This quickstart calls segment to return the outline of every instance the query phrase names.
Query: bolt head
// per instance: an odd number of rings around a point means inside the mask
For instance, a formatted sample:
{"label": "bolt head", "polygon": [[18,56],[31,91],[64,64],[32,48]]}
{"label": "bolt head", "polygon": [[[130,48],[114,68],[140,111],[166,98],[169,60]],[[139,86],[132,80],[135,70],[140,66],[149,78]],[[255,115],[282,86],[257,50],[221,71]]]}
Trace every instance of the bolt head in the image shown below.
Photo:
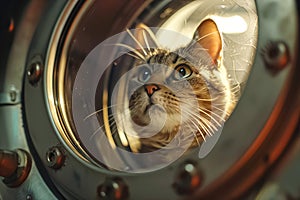
{"label": "bolt head", "polygon": [[112,178],[114,179],[109,179],[107,180],[97,188],[98,197],[102,200],[127,200],[129,197],[129,192],[128,187],[121,178]]}
{"label": "bolt head", "polygon": [[27,196],[26,194],[26,200],[33,200],[33,199],[32,195],[28,194]]}
{"label": "bolt head", "polygon": [[59,169],[64,165],[65,161],[65,156],[61,148],[59,147],[53,147],[49,149],[46,155],[46,160],[48,164],[49,167],[57,170],[58,169]]}
{"label": "bolt head", "polygon": [[34,62],[36,63],[32,63],[29,68],[27,72],[28,79],[30,84],[32,85],[36,85],[40,80],[42,76],[42,66],[40,62]]}
{"label": "bolt head", "polygon": [[265,49],[263,51],[263,59],[265,63],[268,68],[269,69],[273,71],[279,71],[287,67],[290,60],[290,56],[289,49],[286,43],[285,43],[281,41],[277,41],[275,42],[269,42]]}
{"label": "bolt head", "polygon": [[187,161],[181,165],[180,166],[178,170],[177,174],[173,187],[177,193],[177,194],[182,195],[188,195],[194,193],[201,186],[203,179],[202,175],[200,171],[196,162],[192,161]]}

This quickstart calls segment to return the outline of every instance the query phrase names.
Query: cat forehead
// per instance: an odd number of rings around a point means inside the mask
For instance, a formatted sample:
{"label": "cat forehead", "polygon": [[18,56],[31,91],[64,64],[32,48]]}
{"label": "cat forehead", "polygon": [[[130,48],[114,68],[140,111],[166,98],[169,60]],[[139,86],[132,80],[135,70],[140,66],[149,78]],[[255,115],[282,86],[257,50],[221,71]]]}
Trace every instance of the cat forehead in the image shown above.
{"label": "cat forehead", "polygon": [[148,64],[158,63],[167,65],[171,67],[173,65],[185,64],[190,66],[194,66],[195,68],[203,66],[208,66],[213,65],[209,56],[206,51],[202,51],[204,50],[200,48],[195,49],[191,48],[184,47],[186,48],[180,48],[174,51],[170,51],[161,49],[157,49],[147,56],[145,60]]}
{"label": "cat forehead", "polygon": [[183,58],[176,53],[174,52],[169,52],[165,51],[167,52],[161,52],[154,54],[147,59],[147,63],[151,64],[152,63],[167,64],[167,65],[171,64],[175,64],[179,61],[183,60]]}
{"label": "cat forehead", "polygon": [[135,63],[135,67],[144,66],[146,65],[154,71],[158,72],[162,72],[166,73],[168,71],[173,71],[178,66],[182,65],[186,65],[190,67],[192,71],[198,73],[203,70],[210,70],[210,66],[213,64],[207,53],[201,49],[197,48],[197,50],[190,50],[193,48],[187,47],[183,47],[185,48],[180,48],[174,51],[170,51],[165,49],[153,49],[146,55],[144,60],[137,60]]}

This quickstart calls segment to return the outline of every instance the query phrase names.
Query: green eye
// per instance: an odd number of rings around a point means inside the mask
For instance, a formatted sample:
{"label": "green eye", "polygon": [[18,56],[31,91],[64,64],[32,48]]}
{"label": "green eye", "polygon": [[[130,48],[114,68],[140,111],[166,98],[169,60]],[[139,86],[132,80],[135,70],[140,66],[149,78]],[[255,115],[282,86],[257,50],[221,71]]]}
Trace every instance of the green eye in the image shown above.
{"label": "green eye", "polygon": [[148,81],[150,79],[151,75],[151,71],[150,69],[146,67],[142,67],[139,71],[139,73],[138,77],[139,81],[144,82],[144,83]]}
{"label": "green eye", "polygon": [[189,66],[184,64],[185,65],[180,65],[175,68],[174,78],[177,80],[181,80],[187,78],[192,75],[193,72]]}

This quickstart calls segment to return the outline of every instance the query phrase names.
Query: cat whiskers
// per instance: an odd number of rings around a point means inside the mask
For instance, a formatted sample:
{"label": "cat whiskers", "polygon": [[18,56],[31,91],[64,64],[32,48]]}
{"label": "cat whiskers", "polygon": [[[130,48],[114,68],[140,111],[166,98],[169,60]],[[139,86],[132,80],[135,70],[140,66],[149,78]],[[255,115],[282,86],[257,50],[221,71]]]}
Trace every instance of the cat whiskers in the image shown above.
{"label": "cat whiskers", "polygon": [[[129,35],[134,41],[141,50],[142,51],[144,55],[143,55],[136,49],[127,45],[123,45],[123,47],[125,47],[136,54],[138,56],[134,56],[131,54],[127,54],[135,57],[142,58],[144,59],[141,59],[145,61],[147,57],[151,57],[155,52],[151,51],[151,49],[145,31],[149,34],[152,40],[155,44],[155,50],[160,48],[159,42],[154,34],[150,29],[150,28],[143,24],[141,24],[139,25],[142,30],[142,36],[146,46],[148,52],[146,51],[144,46],[142,44],[132,33],[129,29],[126,29],[126,30]],[[119,45],[120,47],[120,44],[116,44]]]}
{"label": "cat whiskers", "polygon": [[[203,139],[204,142],[206,142],[206,139],[204,135],[200,129],[197,125],[193,120],[191,120],[189,121],[193,124],[194,128],[195,126],[196,128],[200,134]],[[195,136],[194,137],[199,147],[201,144],[198,138],[197,133],[195,133],[192,129],[192,132],[191,136]],[[190,128],[193,129],[191,125],[189,125]]]}
{"label": "cat whiskers", "polygon": [[[122,116],[123,118],[121,119],[118,119],[114,116],[117,114],[113,113],[112,112],[109,116],[108,114],[108,122],[111,128],[115,126],[116,125],[120,124],[120,121],[126,121],[123,119],[124,118],[126,117],[123,115],[127,115],[130,114],[130,110],[128,109],[126,109],[126,110],[122,112]],[[104,122],[103,124],[96,129],[92,134],[90,137],[91,140],[100,130],[104,128],[105,124]],[[117,132],[118,131],[114,131],[113,133],[112,131],[112,135],[116,134]]]}
{"label": "cat whiskers", "polygon": [[238,77],[236,69],[236,61],[235,63],[234,59],[232,59],[232,65],[234,69],[234,73],[232,74],[234,74],[234,78],[238,86],[240,87],[240,84],[238,80]]}
{"label": "cat whiskers", "polygon": [[[200,129],[199,126],[209,135],[212,135],[213,130],[207,125],[210,128],[207,128],[205,123],[203,123],[202,118],[204,118],[196,114],[191,111],[189,111],[186,109],[182,109],[182,111],[183,113],[188,115],[189,116],[188,120],[195,126],[201,135],[204,140],[205,140],[205,137],[203,133]],[[212,130],[209,130],[210,129]]]}
{"label": "cat whiskers", "polygon": [[[105,125],[103,122],[103,125],[97,128],[91,135],[89,139],[92,140],[95,135],[102,129],[103,129]],[[108,120],[110,124],[113,123],[115,122],[113,121],[112,123],[111,120],[113,120],[112,116],[109,116],[108,119],[110,120]]]}
{"label": "cat whiskers", "polygon": [[[214,110],[209,110],[205,108],[198,108],[198,111],[204,114],[212,119],[218,126],[219,127],[221,127],[222,126],[219,121],[216,120],[212,115],[213,115],[218,118],[219,118],[220,121],[224,123],[225,121],[225,119],[221,116],[220,116],[214,112],[212,111]],[[214,126],[215,130],[217,130],[216,126],[215,128]],[[211,115],[208,113],[209,111],[211,114]]]}
{"label": "cat whiskers", "polygon": [[[199,147],[201,144],[201,143],[198,138],[197,133],[193,132],[190,133],[192,134],[188,134],[188,136],[183,137],[185,138],[180,138],[179,143],[179,145],[183,146],[180,144],[186,145],[186,142],[188,142],[187,146],[188,144],[189,146],[191,142],[190,139],[195,139]],[[189,129],[193,130],[193,129],[192,125],[188,125]],[[205,141],[205,140],[206,139],[202,140]]]}
{"label": "cat whiskers", "polygon": [[208,51],[208,49],[201,47],[199,47],[195,48],[195,47],[192,49],[204,51]]}
{"label": "cat whiskers", "polygon": [[[206,141],[205,136],[203,133],[203,131],[199,128],[199,124],[198,126],[197,123],[200,124],[201,122],[196,118],[192,115],[189,114],[189,112],[183,109],[181,111],[189,116],[188,122],[184,125],[186,126],[187,125],[190,130],[191,132],[192,133],[187,135],[187,137],[185,133],[183,138],[179,138],[179,145],[183,143],[188,141],[189,143],[188,145],[190,145],[190,141],[189,141],[191,138],[192,136],[192,139],[195,139],[199,147],[201,144],[198,138],[197,133],[198,132],[200,134],[204,141]],[[189,130],[184,130],[184,132],[188,132]],[[195,131],[195,127],[196,129],[196,134]]]}
{"label": "cat whiskers", "polygon": [[240,92],[241,90],[241,84],[239,83],[238,82],[236,86],[235,84],[235,86],[231,88],[231,91],[235,94]]}
{"label": "cat whiskers", "polygon": [[149,45],[149,43],[144,30],[142,30],[144,40],[146,44],[146,46],[149,52],[151,53],[151,49]]}
{"label": "cat whiskers", "polygon": [[[212,116],[208,113],[206,112],[210,112],[210,110],[206,109],[207,108],[202,108],[198,107],[197,110],[198,111],[204,114],[210,118],[220,127],[221,127],[221,124]],[[211,112],[211,114],[215,116],[221,120],[223,122],[225,122],[225,119],[212,111]],[[206,99],[208,100],[196,98],[197,101],[202,101],[213,102],[213,100],[211,99]],[[190,103],[186,103],[187,101],[187,97],[186,99],[185,97],[184,102],[181,101],[181,103],[184,103],[189,106],[193,107],[194,105]],[[216,131],[218,129],[214,126],[213,126]],[[225,112],[223,110],[219,109],[219,111]],[[217,107],[213,107],[216,108],[217,110]],[[206,120],[208,119],[203,118]],[[213,103],[212,103],[213,105],[215,104]],[[212,123],[211,125],[213,125]]]}
{"label": "cat whiskers", "polygon": [[202,128],[206,131],[207,135],[212,136],[213,134],[217,129],[213,124],[212,122],[208,120],[204,117],[198,114],[193,113],[191,112],[194,116],[194,117],[198,118],[201,123],[200,124],[201,128]]}
{"label": "cat whiskers", "polygon": [[[226,114],[224,115],[228,116],[231,114],[229,112],[219,108],[220,107],[215,106],[218,104],[212,104],[211,107],[212,105],[212,110],[216,110],[221,111],[219,112]],[[221,105],[221,104],[220,103],[220,105]]]}
{"label": "cat whiskers", "polygon": [[129,29],[126,29],[127,32],[132,39],[133,39],[143,52],[146,57],[148,54],[144,49],[143,45],[141,44],[131,32]]}
{"label": "cat whiskers", "polygon": [[[200,119],[206,122],[206,124],[207,124],[212,127],[216,132],[219,129],[211,122],[213,121],[218,127],[221,127],[224,122],[225,122],[225,118],[221,116],[214,112],[212,111],[215,109],[216,109],[222,113],[227,113],[221,109],[217,107],[212,104],[213,109],[211,110],[209,110],[203,107],[199,107],[195,110],[203,114],[211,119],[212,121],[210,121],[204,117],[203,117]],[[193,107],[194,105],[191,104],[187,104],[185,101],[185,104]],[[183,101],[182,103],[184,103]],[[211,113],[208,113],[209,112]]]}
{"label": "cat whiskers", "polygon": [[[189,54],[189,50],[190,48],[197,49],[204,51],[208,52],[207,51],[209,50],[200,46],[197,48],[196,48],[192,45],[187,46],[186,48],[182,49],[182,50],[181,54],[180,52],[178,53],[183,55],[181,56],[185,57],[187,55],[193,56]],[[196,39],[195,43],[200,41],[211,35],[215,34],[216,33],[220,33],[217,31],[213,31],[215,32],[212,32],[203,36],[200,38],[196,38]]]}
{"label": "cat whiskers", "polygon": [[114,107],[123,105],[125,104],[114,104],[116,105],[112,105],[105,107],[100,108],[102,109],[97,110],[94,112],[88,115],[84,118],[84,121],[86,121],[86,120],[94,115],[95,115],[101,112],[105,109],[109,109]]}
{"label": "cat whiskers", "polygon": [[146,58],[145,55],[143,55],[136,49],[128,45],[120,43],[117,43],[113,45],[121,47],[123,47],[130,51],[131,52],[132,52],[140,59],[146,62]]}
{"label": "cat whiskers", "polygon": [[[210,100],[208,98],[208,100],[197,98],[198,101],[203,101],[203,102],[207,101],[208,102],[212,102],[211,104],[212,110],[209,110],[205,108],[198,108],[204,110],[211,112],[209,111],[212,111],[211,113],[217,117],[223,122],[227,121],[222,116],[218,115],[215,112],[214,114],[213,110],[221,111],[219,112],[226,114],[226,116],[229,116],[230,114],[229,112],[222,109],[217,106],[223,106],[226,104],[222,103],[216,103],[216,101],[218,101],[220,97],[216,97]],[[191,106],[193,106],[192,104]]]}
{"label": "cat whiskers", "polygon": [[157,38],[154,34],[153,32],[149,27],[142,23],[141,23],[137,26],[140,28],[146,31],[147,31],[147,32],[155,44],[157,48],[160,48],[161,47],[158,40],[157,39]]}
{"label": "cat whiskers", "polygon": [[184,100],[185,101],[180,103],[183,103],[190,99],[196,101],[194,102],[198,101],[207,102],[212,102],[218,99],[218,97],[212,98],[200,98],[192,96],[190,97],[186,97],[190,95],[183,94],[183,96],[179,96],[181,95],[179,94],[180,95],[176,94],[177,97]]}
{"label": "cat whiskers", "polygon": [[205,35],[200,38],[199,37],[196,41],[198,42],[204,39],[205,39],[205,38],[217,33],[218,34],[220,33],[218,31],[214,31],[210,33]]}
{"label": "cat whiskers", "polygon": [[141,58],[133,54],[128,52],[124,52],[125,54],[134,58],[138,60],[143,60]]}

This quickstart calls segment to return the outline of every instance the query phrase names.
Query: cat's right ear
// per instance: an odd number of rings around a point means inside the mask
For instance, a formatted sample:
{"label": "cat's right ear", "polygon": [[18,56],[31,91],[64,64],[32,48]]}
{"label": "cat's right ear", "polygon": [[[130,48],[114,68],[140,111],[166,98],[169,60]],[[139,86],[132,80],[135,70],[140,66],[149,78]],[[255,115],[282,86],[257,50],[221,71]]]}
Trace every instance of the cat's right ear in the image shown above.
{"label": "cat's right ear", "polygon": [[200,44],[209,54],[215,64],[217,63],[219,58],[220,58],[220,54],[222,47],[222,40],[220,34],[220,33],[216,24],[213,20],[209,19],[207,19],[201,23],[197,29],[198,39],[198,44]]}

